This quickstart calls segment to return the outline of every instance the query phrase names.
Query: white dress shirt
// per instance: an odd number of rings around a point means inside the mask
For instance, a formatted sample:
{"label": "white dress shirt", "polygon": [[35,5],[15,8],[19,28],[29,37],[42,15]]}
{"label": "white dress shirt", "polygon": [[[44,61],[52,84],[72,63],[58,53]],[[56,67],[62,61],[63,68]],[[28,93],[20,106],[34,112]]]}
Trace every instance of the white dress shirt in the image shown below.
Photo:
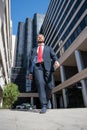
{"label": "white dress shirt", "polygon": [[37,52],[38,54],[39,45],[43,46],[42,47],[42,52],[43,54],[44,47],[44,43],[40,43],[42,44],[38,44]]}

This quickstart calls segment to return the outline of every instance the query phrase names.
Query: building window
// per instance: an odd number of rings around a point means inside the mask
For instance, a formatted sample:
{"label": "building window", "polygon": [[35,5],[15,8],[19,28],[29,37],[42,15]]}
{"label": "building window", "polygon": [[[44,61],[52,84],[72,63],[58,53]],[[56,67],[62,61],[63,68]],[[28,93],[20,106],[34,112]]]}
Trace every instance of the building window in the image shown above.
{"label": "building window", "polygon": [[87,17],[86,15],[85,19],[86,27],[87,25]]}
{"label": "building window", "polygon": [[[87,14],[78,26],[73,33],[69,38],[65,44],[64,46],[64,50],[66,50],[73,42],[76,38],[86,26],[85,18],[86,20],[87,16]],[[70,40],[71,40],[71,44],[68,44]]]}

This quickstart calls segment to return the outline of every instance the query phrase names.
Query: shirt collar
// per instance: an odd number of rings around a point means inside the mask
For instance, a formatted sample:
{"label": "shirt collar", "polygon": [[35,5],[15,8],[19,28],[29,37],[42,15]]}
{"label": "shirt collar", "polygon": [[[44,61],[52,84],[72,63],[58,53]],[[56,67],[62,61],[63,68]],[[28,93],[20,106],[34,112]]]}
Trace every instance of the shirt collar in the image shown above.
{"label": "shirt collar", "polygon": [[40,44],[37,45],[39,46],[44,46],[44,43],[40,43]]}

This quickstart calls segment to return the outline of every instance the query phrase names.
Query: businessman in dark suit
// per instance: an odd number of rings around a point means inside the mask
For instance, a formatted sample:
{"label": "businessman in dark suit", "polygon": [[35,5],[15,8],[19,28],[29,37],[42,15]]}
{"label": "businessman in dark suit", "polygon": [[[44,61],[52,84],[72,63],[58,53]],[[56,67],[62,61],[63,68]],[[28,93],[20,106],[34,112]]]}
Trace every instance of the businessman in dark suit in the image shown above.
{"label": "businessman in dark suit", "polygon": [[35,79],[35,80],[39,95],[39,97],[41,104],[41,108],[42,106],[40,113],[45,113],[47,109],[48,108],[49,108],[52,91],[53,86],[54,87],[53,77],[52,73],[53,69],[51,68],[53,68],[52,63],[53,62],[54,67],[56,70],[59,66],[58,58],[57,57],[51,47],[45,45],[44,42],[45,39],[43,35],[41,34],[40,33],[37,37],[37,39],[38,47],[33,48],[31,52],[30,61],[30,68],[33,68],[31,69],[30,70],[29,78],[32,80],[33,78],[33,74]]}

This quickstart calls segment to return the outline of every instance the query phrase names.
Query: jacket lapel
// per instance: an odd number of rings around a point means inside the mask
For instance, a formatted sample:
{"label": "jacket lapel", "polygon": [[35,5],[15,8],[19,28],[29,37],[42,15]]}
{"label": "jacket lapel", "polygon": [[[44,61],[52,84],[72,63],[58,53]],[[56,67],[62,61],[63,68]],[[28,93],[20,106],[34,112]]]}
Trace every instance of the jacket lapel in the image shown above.
{"label": "jacket lapel", "polygon": [[44,59],[46,50],[46,46],[44,45],[43,55],[43,59]]}

